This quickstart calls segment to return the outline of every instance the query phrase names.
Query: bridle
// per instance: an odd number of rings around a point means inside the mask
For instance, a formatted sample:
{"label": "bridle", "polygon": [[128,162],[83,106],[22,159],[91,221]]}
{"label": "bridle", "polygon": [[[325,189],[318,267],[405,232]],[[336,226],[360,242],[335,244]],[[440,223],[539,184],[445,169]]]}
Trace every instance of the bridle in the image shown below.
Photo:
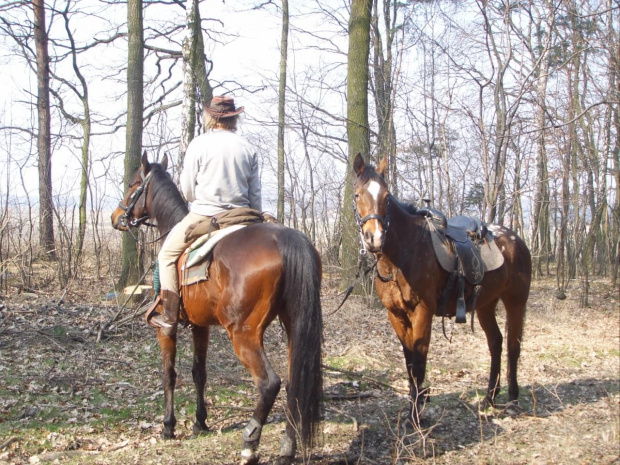
{"label": "bridle", "polygon": [[133,227],[138,227],[144,224],[144,225],[154,227],[155,225],[147,222],[149,215],[147,214],[139,218],[135,218],[133,215],[133,210],[141,196],[143,197],[143,210],[146,211],[147,189],[152,177],[153,171],[151,171],[145,176],[142,170],[140,171],[141,179],[141,183],[135,191],[131,194],[127,207],[120,201],[118,205],[125,213],[119,217],[118,223],[129,230]]}
{"label": "bridle", "polygon": [[362,218],[357,208],[355,197],[353,199],[353,206],[356,223],[358,227],[362,247],[360,250],[360,255],[365,255],[367,251],[365,242],[363,238],[363,225],[367,222],[373,219],[378,220],[381,224],[386,235],[388,231],[390,223],[390,208],[391,196],[389,193],[386,200],[386,212],[385,216],[382,216],[377,213],[372,213],[367,215]]}

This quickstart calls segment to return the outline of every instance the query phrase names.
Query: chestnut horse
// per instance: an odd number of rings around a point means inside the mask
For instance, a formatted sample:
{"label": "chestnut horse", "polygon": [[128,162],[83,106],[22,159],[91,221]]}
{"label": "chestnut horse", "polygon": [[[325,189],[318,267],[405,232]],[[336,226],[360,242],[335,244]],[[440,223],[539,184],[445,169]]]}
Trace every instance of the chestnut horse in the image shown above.
{"label": "chestnut horse", "polygon": [[[288,337],[287,423],[280,452],[279,463],[291,463],[296,451],[296,434],[300,437],[304,446],[311,447],[316,437],[321,416],[322,384],[321,362],[322,322],[320,299],[321,265],[319,255],[306,236],[297,231],[278,224],[258,223],[239,230],[222,239],[213,250],[208,280],[182,287],[181,293],[184,310],[192,329],[194,353],[192,374],[197,392],[196,420],[193,427],[194,433],[208,430],[206,423],[207,413],[204,396],[206,381],[206,361],[210,325],[222,325],[226,330],[239,359],[251,374],[258,391],[258,402],[251,418],[243,431],[242,464],[258,463],[258,446],[262,430],[280,389],[281,381],[269,362],[263,346],[263,336],[266,328],[278,316]],[[155,219],[162,237],[188,213],[187,205],[166,170],[167,156],[160,163],[150,163],[145,153],[142,157],[141,166],[133,176],[123,200],[112,215],[112,226],[120,230],[139,225],[147,219]],[[158,329],[158,337],[163,363],[163,378],[165,406],[163,438],[174,438],[175,419],[173,398],[175,383],[176,330],[172,335]]]}
{"label": "chestnut horse", "polygon": [[[420,406],[426,398],[427,390],[423,388],[433,315],[454,316],[456,307],[456,292],[450,297],[442,314],[438,304],[450,275],[442,268],[435,255],[429,227],[425,216],[418,214],[391,196],[384,178],[387,164],[384,158],[376,169],[365,164],[359,153],[353,163],[356,176],[354,200],[359,220],[358,224],[365,248],[377,258],[376,290],[387,311],[390,321],[402,345],[408,374],[412,407],[410,420],[419,423]],[[503,338],[496,319],[496,305],[501,298],[506,311],[509,399],[513,405],[518,406],[519,387],[517,380],[517,366],[520,352],[525,314],[531,279],[531,255],[523,240],[509,229],[491,224],[489,228],[494,234],[496,243],[504,258],[504,265],[493,271],[487,271],[484,275],[475,310],[480,324],[486,336],[491,356],[490,378],[484,404],[493,406],[499,389],[502,345]],[[466,300],[473,291],[473,285],[467,284],[465,294]]]}

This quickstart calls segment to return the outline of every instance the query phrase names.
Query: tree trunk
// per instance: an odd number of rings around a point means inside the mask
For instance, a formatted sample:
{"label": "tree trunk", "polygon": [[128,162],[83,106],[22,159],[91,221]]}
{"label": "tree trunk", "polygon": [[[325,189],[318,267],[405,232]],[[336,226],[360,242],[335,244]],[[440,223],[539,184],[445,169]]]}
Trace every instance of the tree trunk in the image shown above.
{"label": "tree trunk", "polygon": [[182,43],[183,65],[183,79],[184,91],[182,113],[181,139],[179,145],[178,172],[180,172],[188,145],[195,136],[196,132],[197,115],[202,111],[202,103],[209,103],[212,98],[212,88],[208,79],[208,73],[205,62],[204,45],[201,26],[201,19],[198,0],[192,0],[187,9],[186,26],[186,35]]}
{"label": "tree trunk", "polygon": [[379,25],[378,0],[374,0],[371,28],[371,37],[373,48],[374,97],[378,127],[377,143],[378,147],[376,160],[377,164],[385,156],[388,160],[389,186],[393,195],[398,196],[395,159],[396,149],[396,138],[393,114],[393,94],[394,78],[392,70],[393,59],[392,51],[394,39],[396,32],[396,19],[399,3],[393,5],[391,0],[384,0],[383,5],[383,15],[386,38],[385,53],[384,52],[382,36]]}
{"label": "tree trunk", "polygon": [[278,171],[277,175],[278,179],[277,216],[278,221],[283,222],[284,214],[284,202],[285,180],[284,172],[285,156],[284,144],[285,122],[285,108],[287,60],[288,39],[289,19],[288,0],[282,0],[282,23],[280,69],[279,93],[278,106]]}
{"label": "tree trunk", "polygon": [[357,153],[361,153],[365,160],[369,162],[370,144],[368,114],[368,95],[369,73],[368,65],[370,42],[370,25],[372,5],[372,0],[352,0],[349,24],[349,37],[347,83],[347,127],[348,149],[348,163],[346,172],[345,189],[342,222],[342,249],[341,262],[343,270],[343,285],[347,285],[353,278],[355,274],[358,256],[359,234],[355,223],[353,210],[351,206],[353,201],[353,161]]}
{"label": "tree trunk", "polygon": [[38,152],[39,192],[40,203],[39,214],[39,225],[40,231],[39,242],[43,254],[50,259],[56,259],[53,220],[53,209],[51,168],[51,138],[50,91],[49,84],[50,76],[47,33],[46,28],[44,0],[33,0],[34,20],[34,33],[36,48],[37,76],[38,90],[37,101],[39,129],[37,139]]}
{"label": "tree trunk", "polygon": [[[126,142],[124,185],[126,192],[129,183],[131,174],[140,166],[141,144],[143,125],[143,31],[142,10],[142,0],[128,0],[128,56],[127,79],[128,92],[127,111]],[[141,265],[139,257],[137,244],[131,234],[124,234],[122,245],[122,269],[118,287],[124,287],[128,284],[135,284],[141,275]]]}

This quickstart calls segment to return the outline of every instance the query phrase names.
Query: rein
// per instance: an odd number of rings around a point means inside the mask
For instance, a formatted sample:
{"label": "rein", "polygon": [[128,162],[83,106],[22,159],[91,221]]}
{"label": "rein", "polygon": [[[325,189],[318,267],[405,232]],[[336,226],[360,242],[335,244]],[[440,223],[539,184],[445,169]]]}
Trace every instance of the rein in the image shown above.
{"label": "rein", "polygon": [[386,213],[385,217],[375,213],[369,214],[362,218],[359,213],[354,197],[353,202],[353,209],[356,222],[360,235],[360,241],[361,247],[359,251],[358,264],[356,275],[352,284],[344,292],[344,297],[338,307],[330,313],[325,316],[330,317],[340,310],[351,294],[356,285],[363,279],[365,279],[372,270],[375,270],[376,275],[381,281],[386,282],[393,280],[392,273],[385,277],[380,274],[377,267],[378,261],[375,256],[373,263],[362,272],[362,257],[369,255],[363,238],[362,227],[368,221],[374,219],[378,220],[382,225],[386,235],[390,224],[389,206],[390,206],[391,195],[388,195],[386,203]]}
{"label": "rein", "polygon": [[324,316],[326,317],[330,317],[339,311],[342,307],[351,294],[356,285],[363,279],[366,278],[370,271],[377,268],[377,261],[375,260],[372,265],[368,266],[364,271],[363,274],[361,273],[362,265],[362,259],[361,259],[364,254],[360,254],[358,261],[358,266],[355,278],[352,284],[344,291],[344,295],[343,299],[336,309]]}

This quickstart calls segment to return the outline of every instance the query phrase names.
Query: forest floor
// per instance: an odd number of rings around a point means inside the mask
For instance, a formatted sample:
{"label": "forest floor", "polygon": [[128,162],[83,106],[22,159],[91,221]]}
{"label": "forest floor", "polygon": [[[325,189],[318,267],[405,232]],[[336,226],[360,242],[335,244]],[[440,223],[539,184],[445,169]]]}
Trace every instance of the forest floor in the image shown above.
{"label": "forest floor", "polygon": [[[566,301],[555,300],[553,280],[535,282],[531,292],[519,370],[521,414],[512,415],[504,408],[508,393],[502,388],[496,409],[480,413],[478,405],[487,384],[490,360],[484,335],[478,324],[472,334],[469,324],[456,326],[445,320],[452,342],[443,337],[440,319],[435,319],[427,375],[432,397],[425,407],[422,431],[404,431],[399,425],[407,410],[407,384],[401,348],[383,308],[362,298],[351,298],[339,312],[328,317],[338,300],[325,297],[324,360],[325,399],[321,441],[306,461],[299,457],[297,463],[336,464],[603,464],[620,463],[620,305],[618,292],[605,281],[592,282],[591,306],[583,309],[578,306],[578,288],[570,287]],[[98,341],[98,329],[119,311],[116,302],[105,301],[100,282],[83,280],[78,291],[67,292],[59,303],[58,296],[42,293],[5,296],[0,303],[0,463],[143,464],[238,464],[242,429],[249,418],[256,396],[249,375],[240,364],[223,329],[214,327],[209,351],[208,382],[209,433],[196,437],[190,432],[195,410],[191,365],[191,339],[189,330],[180,331],[176,401],[177,439],[162,441],[163,395],[156,333],[139,318],[113,328]],[[275,459],[285,422],[282,392],[261,438],[261,464]],[[286,345],[279,325],[273,323],[265,338],[271,362],[283,379],[286,372]]]}

